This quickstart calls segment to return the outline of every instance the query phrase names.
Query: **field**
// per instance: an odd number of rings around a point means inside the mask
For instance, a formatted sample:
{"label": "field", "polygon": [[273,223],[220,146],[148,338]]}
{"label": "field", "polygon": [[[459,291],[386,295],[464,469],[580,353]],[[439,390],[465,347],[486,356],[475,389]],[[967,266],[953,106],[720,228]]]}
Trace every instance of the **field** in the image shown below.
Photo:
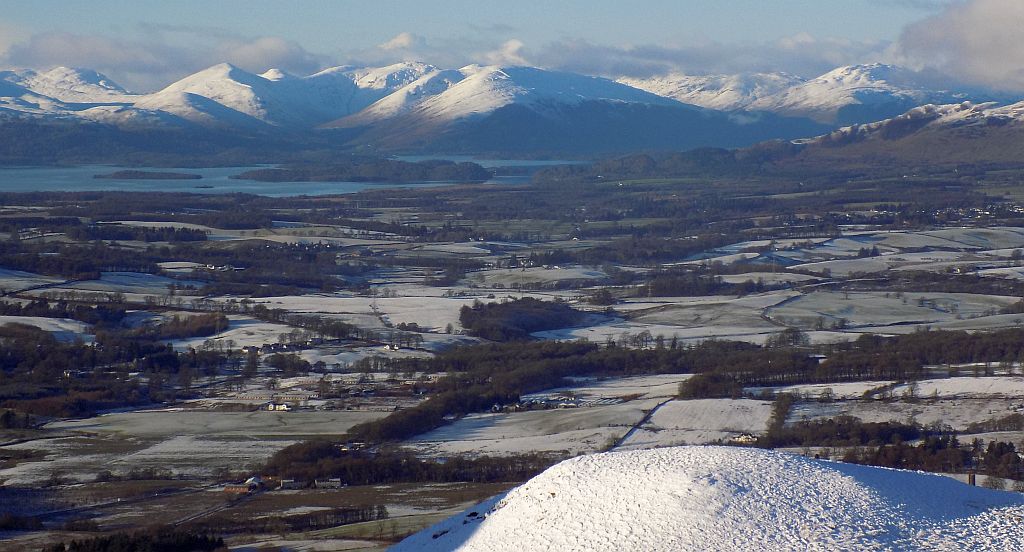
{"label": "field", "polygon": [[170,409],[107,414],[87,419],[55,422],[46,426],[56,437],[10,446],[16,450],[42,450],[47,456],[40,461],[23,463],[0,472],[9,484],[32,484],[44,481],[55,473],[79,481],[90,481],[103,469],[122,474],[132,469],[152,468],[169,470],[174,474],[191,478],[208,477],[219,469],[237,470],[263,461],[276,451],[298,440],[309,437],[339,435],[357,423],[382,417],[387,413],[370,411],[236,412]]}

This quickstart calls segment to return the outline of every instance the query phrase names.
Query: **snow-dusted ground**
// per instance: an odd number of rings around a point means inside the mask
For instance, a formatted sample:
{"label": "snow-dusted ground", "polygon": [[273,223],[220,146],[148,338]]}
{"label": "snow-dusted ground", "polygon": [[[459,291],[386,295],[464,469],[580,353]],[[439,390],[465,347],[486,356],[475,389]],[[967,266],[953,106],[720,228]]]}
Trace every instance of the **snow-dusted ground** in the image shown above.
{"label": "snow-dusted ground", "polygon": [[64,281],[63,279],[51,277],[23,271],[0,268],[0,289],[6,292],[10,292],[38,286],[59,283]]}
{"label": "snow-dusted ground", "polygon": [[293,331],[295,328],[285,325],[261,321],[246,315],[228,315],[229,325],[226,330],[212,336],[187,338],[170,341],[176,350],[186,350],[190,348],[198,348],[208,341],[215,343],[219,342],[226,345],[228,341],[232,341],[234,349],[246,346],[258,346],[280,342],[279,335]]}
{"label": "snow-dusted ground", "polygon": [[820,397],[824,394],[830,393],[834,399],[857,399],[862,397],[863,393],[895,383],[891,381],[865,381],[863,382],[854,382],[823,384],[804,384],[776,387],[753,387],[745,388],[744,391],[757,395],[763,392],[768,391],[774,394],[789,393],[807,397]]}
{"label": "snow-dusted ground", "polygon": [[47,453],[43,460],[20,463],[12,468],[0,470],[0,477],[15,485],[31,485],[47,479],[55,471],[79,481],[91,481],[99,471],[106,469],[120,474],[134,468],[166,468],[177,474],[206,477],[219,468],[237,470],[265,460],[275,452],[295,442],[315,436],[339,436],[355,424],[384,417],[386,412],[365,411],[227,412],[167,409],[106,414],[87,419],[58,421],[47,425],[47,429],[62,432],[60,437],[23,442],[8,448],[24,450],[37,450]]}
{"label": "snow-dusted ground", "polygon": [[642,449],[689,444],[704,444],[728,440],[744,433],[758,435],[766,430],[772,407],[770,402],[745,399],[696,399],[692,400],[674,400],[666,403],[656,410],[651,419],[622,443],[616,450]]}
{"label": "snow-dusted ground", "polygon": [[1019,399],[1024,406],[1024,377],[1018,376],[992,376],[988,377],[958,377],[918,381],[912,384],[898,386],[893,389],[893,395],[902,396],[913,385],[916,390],[914,395],[925,398],[994,398]]}
{"label": "snow-dusted ground", "polygon": [[504,495],[499,495],[412,536],[393,547],[393,551],[498,551],[737,550],[803,551],[814,550],[1020,550],[1024,539],[1024,495],[975,487],[938,475],[819,461],[780,452],[728,447],[678,447],[583,456],[564,461]]}
{"label": "snow-dusted ground", "polygon": [[133,293],[144,294],[165,294],[168,290],[168,286],[172,284],[201,286],[203,282],[178,280],[150,274],[131,272],[102,272],[100,280],[92,280],[76,283],[66,286],[67,289],[72,289],[88,291]]}
{"label": "snow-dusted ground", "polygon": [[485,287],[492,287],[498,284],[507,287],[511,287],[515,285],[533,285],[548,286],[570,281],[602,281],[607,279],[607,274],[601,271],[580,266],[572,266],[568,267],[555,267],[545,268],[541,267],[506,269],[494,269],[475,272],[468,275],[467,280],[471,283]]}
{"label": "snow-dusted ground", "polygon": [[26,316],[0,315],[0,326],[17,323],[35,327],[50,333],[59,341],[72,342],[79,338],[86,342],[91,342],[94,336],[87,333],[89,325],[79,321],[69,319]]}
{"label": "snow-dusted ground", "polygon": [[[937,324],[941,323],[969,325],[979,323],[971,318],[990,315],[1002,308],[1020,300],[1016,297],[959,293],[917,293],[853,292],[849,293],[818,291],[791,300],[766,310],[766,316],[780,323],[813,329],[821,322],[827,327],[843,319],[851,326],[868,326],[879,327],[896,324]],[[1014,321],[1010,318],[1004,321],[1009,326]]]}
{"label": "snow-dusted ground", "polygon": [[337,294],[329,295],[313,294],[315,295],[271,297],[255,300],[271,308],[281,308],[292,312],[336,315],[340,319],[365,326],[375,318],[386,320],[393,324],[406,323],[415,323],[423,328],[435,331],[443,331],[449,323],[455,328],[459,328],[459,311],[463,305],[471,305],[476,298],[472,297],[455,298],[436,296],[407,296],[388,298],[377,298]]}
{"label": "snow-dusted ground", "polygon": [[799,283],[806,283],[821,280],[821,278],[804,274],[781,272],[749,272],[751,273],[733,274],[725,275],[721,276],[722,281],[729,283],[743,283],[747,281],[751,281],[756,282],[760,281],[767,285],[775,285]]}
{"label": "snow-dusted ground", "polygon": [[551,389],[521,396],[522,400],[542,399],[566,392],[571,392],[582,398],[619,397],[634,395],[638,395],[643,398],[671,397],[678,394],[678,388],[680,383],[690,378],[693,374],[662,374],[656,375],[639,376],[598,380],[582,380],[576,385]]}
{"label": "snow-dusted ground", "polygon": [[496,414],[472,414],[455,422],[419,436],[406,443],[418,452],[429,455],[448,456],[462,453],[492,455],[505,455],[537,451],[560,452],[570,455],[600,451],[622,436],[635,424],[642,420],[646,412],[658,404],[661,399],[647,399],[605,406],[584,407],[572,409],[558,409]]}
{"label": "snow-dusted ground", "polygon": [[574,339],[585,338],[591,341],[602,342],[608,338],[617,339],[624,334],[635,335],[647,330],[653,336],[662,336],[667,339],[676,338],[685,342],[717,338],[756,342],[761,343],[769,336],[781,330],[783,326],[774,324],[761,315],[764,309],[801,295],[797,291],[777,291],[760,294],[753,294],[742,297],[724,296],[678,297],[662,297],[631,300],[616,304],[614,308],[627,316],[628,320],[614,319],[602,324],[578,328],[569,328],[536,333],[535,336],[550,339]]}
{"label": "snow-dusted ground", "polygon": [[925,427],[940,426],[947,426],[957,431],[963,431],[972,423],[998,419],[1014,413],[1019,413],[1021,400],[987,398],[983,399],[958,399],[934,401],[920,400],[916,402],[884,401],[839,401],[828,403],[800,403],[793,408],[787,420],[792,422],[804,419],[832,418],[842,415],[854,416],[865,422],[917,423]]}

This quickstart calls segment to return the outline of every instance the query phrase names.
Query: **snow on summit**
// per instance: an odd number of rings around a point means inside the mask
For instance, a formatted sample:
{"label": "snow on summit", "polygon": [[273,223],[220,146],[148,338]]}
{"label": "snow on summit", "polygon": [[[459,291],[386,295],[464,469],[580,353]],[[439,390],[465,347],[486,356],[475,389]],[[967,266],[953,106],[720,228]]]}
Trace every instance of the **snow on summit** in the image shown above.
{"label": "snow on summit", "polygon": [[676,447],[583,456],[564,461],[516,488],[407,538],[391,550],[452,550],[477,551],[728,550],[1021,550],[1024,542],[1024,495],[975,487],[938,475],[814,460],[795,455],[766,450],[728,447]]}
{"label": "snow on summit", "polygon": [[756,100],[777,93],[804,82],[801,78],[783,73],[754,73],[750,74],[694,76],[676,73],[643,79],[631,78],[621,78],[618,82],[662,96],[672,98],[684,103],[720,110],[733,110],[746,109]]}

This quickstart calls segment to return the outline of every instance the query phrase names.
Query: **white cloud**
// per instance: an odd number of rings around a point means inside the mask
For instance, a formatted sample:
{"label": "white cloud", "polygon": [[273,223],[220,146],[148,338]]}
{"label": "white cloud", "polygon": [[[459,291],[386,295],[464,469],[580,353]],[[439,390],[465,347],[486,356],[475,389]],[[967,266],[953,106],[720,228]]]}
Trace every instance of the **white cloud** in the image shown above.
{"label": "white cloud", "polygon": [[892,61],[920,69],[930,69],[945,73],[965,82],[1010,91],[1024,91],[1024,2],[1017,0],[972,0],[952,4],[938,14],[907,26],[890,51]]}
{"label": "white cloud", "polygon": [[262,37],[250,40],[227,40],[221,43],[216,50],[215,56],[220,59],[252,71],[262,71],[273,67],[285,69],[291,72],[303,75],[312,73],[323,67],[325,60],[320,56],[315,55],[305,50],[295,42],[276,37]]}
{"label": "white cloud", "polygon": [[129,39],[59,32],[51,32],[35,34],[13,44],[0,55],[0,62],[7,65],[45,69],[60,65],[94,69],[104,73],[131,90],[144,91],[160,88],[181,77],[214,64],[227,61],[250,71],[262,71],[272,67],[277,67],[299,74],[308,74],[324,66],[327,60],[305,50],[297,43],[276,37],[245,38],[224,34],[189,31],[184,40],[170,40],[167,29],[152,28],[147,38]]}
{"label": "white cloud", "polygon": [[600,75],[642,77],[674,71],[693,74],[729,73],[760,71],[783,71],[805,76],[816,76],[838,66],[873,61],[885,50],[887,43],[863,42],[831,38],[818,38],[806,33],[796,35],[765,43],[726,44],[713,41],[687,45],[641,45],[620,47],[601,45],[582,40],[562,41],[550,44],[533,53],[532,60],[549,67]]}
{"label": "white cloud", "polygon": [[409,32],[402,32],[377,47],[384,51],[409,50],[425,46],[426,42],[424,38]]}
{"label": "white cloud", "polygon": [[5,55],[8,50],[15,44],[28,38],[29,34],[25,32],[22,28],[0,21],[0,56]]}
{"label": "white cloud", "polygon": [[483,61],[489,65],[530,65],[524,56],[524,43],[517,39],[508,39],[498,48],[485,53],[481,56]]}

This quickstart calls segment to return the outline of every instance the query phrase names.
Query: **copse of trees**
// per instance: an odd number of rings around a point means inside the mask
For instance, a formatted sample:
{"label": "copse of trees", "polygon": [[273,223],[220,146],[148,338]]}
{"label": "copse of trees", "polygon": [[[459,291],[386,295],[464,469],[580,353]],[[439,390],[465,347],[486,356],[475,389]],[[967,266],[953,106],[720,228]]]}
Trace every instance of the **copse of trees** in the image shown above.
{"label": "copse of trees", "polygon": [[850,416],[841,416],[834,418],[810,420],[801,420],[789,425],[780,425],[759,438],[758,445],[769,448],[815,446],[843,447],[872,445],[874,446],[911,441],[921,438],[926,433],[920,427],[893,422],[863,422],[858,418]]}
{"label": "copse of trees", "polygon": [[441,461],[418,458],[410,452],[394,449],[386,449],[373,453],[362,450],[343,450],[338,445],[325,441],[312,441],[292,445],[275,454],[264,467],[266,473],[307,481],[318,478],[335,477],[350,485],[368,485],[405,482],[438,483],[449,482],[513,482],[528,479],[556,462],[551,456],[539,454],[523,454],[504,457],[475,457],[457,456]]}
{"label": "copse of trees", "polygon": [[477,301],[471,306],[463,306],[460,312],[460,323],[472,335],[495,341],[505,341],[527,339],[532,332],[568,327],[579,323],[586,314],[574,309],[566,303],[558,301],[544,301],[527,297],[511,301],[484,303]]}
{"label": "copse of trees", "polygon": [[119,325],[126,315],[126,311],[124,305],[110,304],[100,304],[96,305],[76,304],[62,301],[52,302],[42,299],[35,299],[29,302],[14,302],[0,301],[0,314],[11,316],[30,316],[54,318],[67,318],[80,321],[90,325],[97,325],[105,327],[111,327]]}
{"label": "copse of trees", "polygon": [[284,376],[289,377],[310,372],[312,366],[309,362],[294,354],[275,354],[268,357],[266,362],[272,368],[282,371]]}
{"label": "copse of trees", "polygon": [[204,534],[198,534],[178,529],[162,528],[150,532],[132,533],[122,533],[83,540],[74,540],[69,543],[61,543],[46,547],[43,552],[175,552],[179,551],[200,552],[210,552],[224,549],[224,541],[220,537]]}
{"label": "copse of trees", "polygon": [[206,313],[191,315],[176,315],[157,324],[141,328],[135,332],[136,337],[156,341],[162,341],[195,337],[205,337],[214,335],[223,331],[229,327],[229,319],[223,313]]}
{"label": "copse of trees", "polygon": [[98,279],[102,270],[116,270],[153,273],[158,272],[158,267],[153,259],[137,252],[113,247],[98,241],[85,245],[54,242],[31,242],[7,240],[0,242],[0,266],[7,268],[48,275],[60,276],[72,279]]}
{"label": "copse of trees", "polygon": [[118,241],[173,242],[184,242],[205,241],[207,237],[207,232],[201,230],[186,228],[178,228],[170,226],[158,227],[127,226],[119,224],[103,224],[101,225],[93,225],[73,226],[65,230],[66,235],[71,239],[85,241],[99,240]]}
{"label": "copse of trees", "polygon": [[[810,348],[805,346],[797,333],[785,339],[775,339],[771,345],[777,348],[731,353],[720,358],[719,363],[707,370],[695,370],[699,374],[680,384],[680,396],[688,398],[705,397],[736,397],[742,395],[743,388],[751,386],[774,386],[807,383],[829,383],[878,379],[909,380],[924,377],[928,366],[977,362],[1016,362],[1024,357],[1024,329],[1013,328],[993,332],[973,333],[962,331],[925,331],[888,338],[865,334],[852,342]],[[819,362],[811,353],[825,353],[827,358]]]}

